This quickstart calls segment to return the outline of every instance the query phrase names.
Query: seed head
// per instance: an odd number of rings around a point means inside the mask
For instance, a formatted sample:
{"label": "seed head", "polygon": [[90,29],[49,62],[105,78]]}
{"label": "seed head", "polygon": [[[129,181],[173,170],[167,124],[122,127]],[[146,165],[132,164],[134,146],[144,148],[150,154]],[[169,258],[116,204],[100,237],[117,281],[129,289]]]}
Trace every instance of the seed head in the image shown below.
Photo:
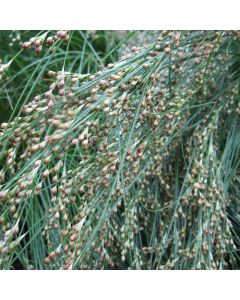
{"label": "seed head", "polygon": [[25,49],[32,47],[31,46],[31,42],[25,42],[22,44],[22,48]]}
{"label": "seed head", "polygon": [[83,149],[87,149],[88,147],[88,140],[86,139],[87,140],[83,140],[81,144],[83,148]]}

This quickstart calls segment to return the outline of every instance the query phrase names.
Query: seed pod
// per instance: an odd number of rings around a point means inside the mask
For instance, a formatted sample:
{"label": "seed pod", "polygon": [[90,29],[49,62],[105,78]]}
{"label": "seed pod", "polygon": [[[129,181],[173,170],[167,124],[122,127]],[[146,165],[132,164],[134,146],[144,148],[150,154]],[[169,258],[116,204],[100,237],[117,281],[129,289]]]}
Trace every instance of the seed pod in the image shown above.
{"label": "seed pod", "polygon": [[54,260],[55,256],[55,253],[53,252],[52,251],[49,255],[50,260]]}
{"label": "seed pod", "polygon": [[57,85],[59,89],[62,89],[64,86],[64,81],[62,78],[58,83]]}
{"label": "seed pod", "polygon": [[83,148],[83,149],[87,149],[88,145],[88,140],[83,140],[81,144]]}
{"label": "seed pod", "polygon": [[75,233],[70,236],[70,241],[72,241],[72,242],[76,240],[76,234]]}
{"label": "seed pod", "polygon": [[54,43],[54,38],[51,36],[47,38],[46,41],[47,44],[51,44]]}
{"label": "seed pod", "polygon": [[8,127],[8,123],[2,123],[1,125],[1,129],[2,128],[4,129]]}
{"label": "seed pod", "polygon": [[62,31],[58,31],[57,33],[57,37],[62,39],[66,38],[67,34],[67,31],[63,30]]}
{"label": "seed pod", "polygon": [[77,146],[79,141],[77,140],[79,139],[73,139],[71,143],[71,145],[76,146]]}
{"label": "seed pod", "polygon": [[64,89],[60,89],[58,94],[60,95],[58,96],[64,96],[65,92],[65,90]]}
{"label": "seed pod", "polygon": [[45,258],[44,261],[45,264],[49,264],[50,262],[50,257],[49,256]]}
{"label": "seed pod", "polygon": [[40,54],[42,50],[42,46],[37,46],[39,47],[35,47],[35,52],[36,54]]}
{"label": "seed pod", "polygon": [[32,47],[31,46],[31,42],[25,42],[22,44],[22,48],[25,49]]}
{"label": "seed pod", "polygon": [[171,50],[169,46],[168,46],[164,48],[164,53],[169,54]]}
{"label": "seed pod", "polygon": [[7,191],[0,191],[0,201],[4,199],[6,197],[7,193]]}
{"label": "seed pod", "polygon": [[48,109],[51,109],[52,108],[54,104],[53,100],[50,100],[48,103]]}
{"label": "seed pod", "polygon": [[41,45],[41,41],[42,40],[38,39],[34,41],[34,45],[35,47],[39,47]]}
{"label": "seed pod", "polygon": [[153,123],[153,126],[155,129],[158,125],[159,124],[157,119],[155,119]]}
{"label": "seed pod", "polygon": [[56,219],[59,219],[60,216],[58,210],[54,215],[55,220]]}
{"label": "seed pod", "polygon": [[66,222],[68,219],[68,217],[66,213],[65,213],[63,217],[63,220]]}
{"label": "seed pod", "polygon": [[49,170],[45,170],[42,175],[43,178],[47,178],[49,175]]}
{"label": "seed pod", "polygon": [[55,255],[58,256],[62,253],[61,252],[62,245],[60,244],[55,251]]}
{"label": "seed pod", "polygon": [[27,185],[27,182],[21,182],[19,186],[20,190],[22,190],[26,189]]}
{"label": "seed pod", "polygon": [[87,78],[91,81],[96,77],[93,75],[91,75]]}

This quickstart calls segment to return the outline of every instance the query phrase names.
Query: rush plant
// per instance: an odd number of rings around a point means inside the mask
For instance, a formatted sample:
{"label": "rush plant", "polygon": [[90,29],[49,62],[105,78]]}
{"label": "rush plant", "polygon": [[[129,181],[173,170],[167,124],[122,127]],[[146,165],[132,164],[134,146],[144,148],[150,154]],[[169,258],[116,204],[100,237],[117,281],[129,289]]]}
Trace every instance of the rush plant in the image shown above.
{"label": "rush plant", "polygon": [[159,31],[159,37],[147,45],[137,45],[132,47],[130,52],[118,58],[119,50],[134,33],[125,33],[121,42],[115,32],[50,31],[21,33],[22,49],[1,65],[1,101],[7,103],[9,113],[1,125],[0,134],[0,268],[6,269],[238,269],[240,264],[239,256],[240,244],[240,170],[239,166],[240,142],[240,33],[215,31]]}

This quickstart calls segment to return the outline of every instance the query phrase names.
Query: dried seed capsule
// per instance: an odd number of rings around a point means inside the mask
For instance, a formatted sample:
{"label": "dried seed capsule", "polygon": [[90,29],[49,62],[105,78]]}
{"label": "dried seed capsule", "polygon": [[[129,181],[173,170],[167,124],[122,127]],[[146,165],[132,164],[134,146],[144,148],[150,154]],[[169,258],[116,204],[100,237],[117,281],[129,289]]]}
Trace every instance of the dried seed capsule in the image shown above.
{"label": "dried seed capsule", "polygon": [[64,89],[60,89],[59,92],[59,96],[64,96],[65,92],[65,90]]}
{"label": "dried seed capsule", "polygon": [[44,261],[45,264],[49,264],[50,262],[50,257],[49,256],[45,258]]}
{"label": "dried seed capsule", "polygon": [[164,49],[164,53],[169,54],[171,50],[170,47],[165,47]]}
{"label": "dried seed capsule", "polygon": [[63,30],[62,31],[58,31],[57,33],[57,37],[63,39],[67,37],[67,31]]}
{"label": "dried seed capsule", "polygon": [[79,141],[77,140],[79,139],[73,139],[71,143],[73,146],[77,146]]}
{"label": "dried seed capsule", "polygon": [[76,234],[72,234],[70,237],[70,241],[75,241],[76,239]]}
{"label": "dried seed capsule", "polygon": [[49,175],[49,170],[45,170],[42,175],[43,178],[47,178]]}
{"label": "dried seed capsule", "polygon": [[155,119],[153,123],[153,126],[155,129],[158,125],[159,124],[157,119]]}
{"label": "dried seed capsule", "polygon": [[52,44],[54,42],[54,38],[51,36],[47,38],[46,41],[47,44]]}
{"label": "dried seed capsule", "polygon": [[84,149],[87,149],[88,145],[88,140],[83,140],[81,144]]}
{"label": "dried seed capsule", "polygon": [[25,49],[32,47],[31,46],[31,42],[25,42],[22,44],[22,48]]}
{"label": "dried seed capsule", "polygon": [[48,103],[48,109],[51,109],[52,108],[54,104],[53,100],[50,100]]}
{"label": "dried seed capsule", "polygon": [[42,50],[42,46],[37,46],[39,47],[35,47],[35,52],[36,54],[40,54]]}
{"label": "dried seed capsule", "polygon": [[41,41],[42,40],[38,39],[34,41],[34,45],[35,47],[39,47],[41,45]]}
{"label": "dried seed capsule", "polygon": [[59,212],[56,212],[54,215],[54,217],[55,219],[59,219],[60,216]]}

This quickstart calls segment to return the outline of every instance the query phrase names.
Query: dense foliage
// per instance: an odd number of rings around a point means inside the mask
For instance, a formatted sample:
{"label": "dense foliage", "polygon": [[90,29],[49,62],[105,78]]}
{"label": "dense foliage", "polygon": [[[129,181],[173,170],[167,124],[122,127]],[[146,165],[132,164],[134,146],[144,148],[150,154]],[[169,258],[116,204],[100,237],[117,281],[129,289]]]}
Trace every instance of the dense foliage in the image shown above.
{"label": "dense foliage", "polygon": [[[0,32],[0,56],[2,60],[0,90],[1,127],[0,132],[0,265],[3,269],[238,269],[240,265],[240,170],[239,166],[240,140],[240,32],[192,31],[159,31],[157,39],[145,45],[144,41],[138,38],[140,32],[83,31],[31,32]],[[138,44],[122,55],[126,46],[134,40]]]}

